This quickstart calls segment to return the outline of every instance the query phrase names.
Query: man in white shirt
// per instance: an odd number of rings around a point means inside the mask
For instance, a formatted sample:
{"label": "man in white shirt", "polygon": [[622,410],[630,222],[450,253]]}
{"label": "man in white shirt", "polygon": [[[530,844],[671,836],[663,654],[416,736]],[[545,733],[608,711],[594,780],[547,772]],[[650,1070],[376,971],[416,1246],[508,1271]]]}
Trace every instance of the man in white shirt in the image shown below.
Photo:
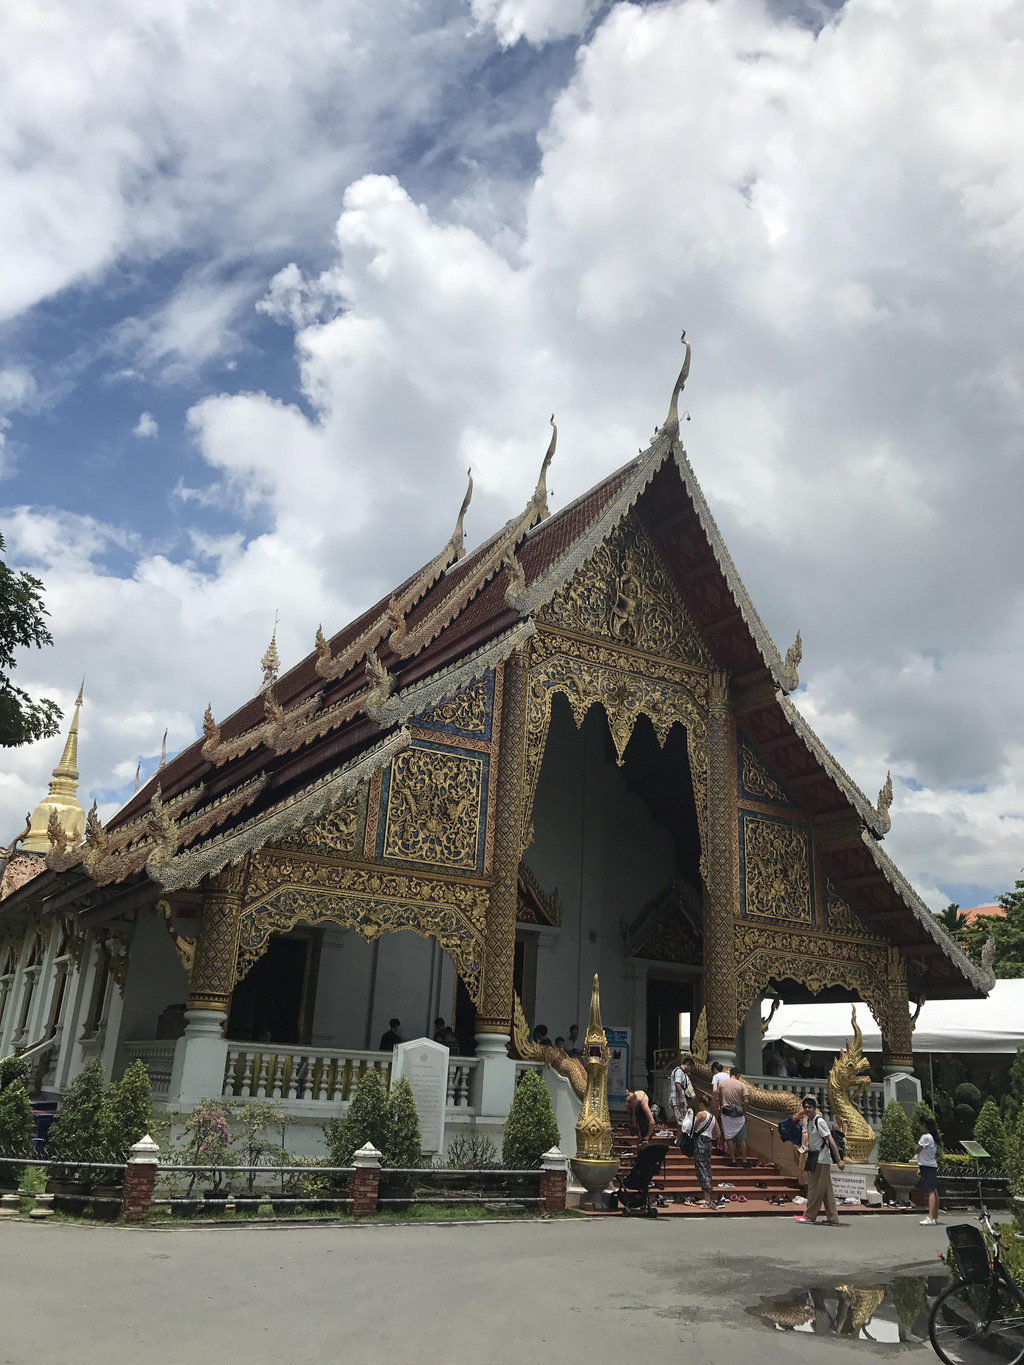
{"label": "man in white shirt", "polygon": [[796,1215],[796,1221],[813,1224],[823,1204],[828,1225],[840,1227],[832,1181],[832,1165],[841,1171],[844,1164],[828,1124],[818,1109],[814,1095],[805,1095],[802,1102],[802,1112],[807,1134],[807,1158],[808,1184],[807,1201],[804,1213]]}
{"label": "man in white shirt", "polygon": [[676,1123],[681,1125],[684,1116],[691,1102],[695,1097],[695,1091],[689,1076],[690,1063],[681,1061],[673,1070],[670,1077],[670,1103]]}

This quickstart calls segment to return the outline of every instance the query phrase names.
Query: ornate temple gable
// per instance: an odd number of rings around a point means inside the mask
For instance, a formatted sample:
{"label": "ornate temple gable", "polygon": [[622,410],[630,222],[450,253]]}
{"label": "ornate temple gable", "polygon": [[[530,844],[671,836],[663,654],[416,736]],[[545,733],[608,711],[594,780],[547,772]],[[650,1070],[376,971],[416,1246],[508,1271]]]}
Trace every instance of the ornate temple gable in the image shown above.
{"label": "ornate temple gable", "polygon": [[413,718],[412,723],[415,730],[436,732],[441,735],[486,742],[491,741],[495,678],[494,670],[490,669],[447,700]]}
{"label": "ornate temple gable", "polygon": [[621,649],[667,658],[693,667],[710,668],[714,662],[675,590],[636,514],[626,517],[594,551],[588,560],[536,615],[538,620],[572,632],[606,639]]}
{"label": "ornate temple gable", "polygon": [[367,810],[367,789],[363,787],[349,796],[340,806],[302,828],[296,835],[281,841],[276,847],[285,850],[291,849],[334,856],[356,856],[362,848]]}
{"label": "ornate temple gable", "polygon": [[700,915],[689,907],[678,884],[672,884],[645,906],[630,925],[622,927],[625,956],[686,965],[700,965],[703,960],[703,939]]}
{"label": "ornate temple gable", "polygon": [[740,909],[743,919],[761,918],[810,924],[815,923],[815,907],[811,834],[810,826],[741,809],[739,813]]}
{"label": "ornate temple gable", "polygon": [[350,928],[370,943],[386,932],[411,930],[423,937],[435,937],[450,958],[474,1000],[478,1000],[489,889],[480,884],[434,876],[413,874],[393,868],[331,860],[267,847],[251,859],[241,915],[236,980],[240,980],[266,950],[272,934],[288,932],[296,926],[331,923]]}
{"label": "ornate temple gable", "polygon": [[879,936],[868,931],[851,906],[841,897],[830,879],[826,878],[825,885],[825,904],[828,928],[833,933],[869,939],[876,942],[885,942]]}
{"label": "ornate temple gable", "polygon": [[559,927],[562,922],[563,909],[557,887],[548,895],[544,891],[532,870],[526,863],[521,861],[519,867],[517,893],[517,921],[551,927]]}
{"label": "ornate temple gable", "polygon": [[737,748],[738,768],[738,787],[740,799],[768,805],[788,807],[794,805],[779,782],[761,758],[743,737],[739,735]]}

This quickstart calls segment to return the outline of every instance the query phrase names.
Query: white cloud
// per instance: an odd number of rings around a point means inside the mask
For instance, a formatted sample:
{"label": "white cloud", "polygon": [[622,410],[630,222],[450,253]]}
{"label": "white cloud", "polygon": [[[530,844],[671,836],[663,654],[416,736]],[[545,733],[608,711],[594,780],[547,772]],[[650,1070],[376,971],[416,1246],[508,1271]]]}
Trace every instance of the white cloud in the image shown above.
{"label": "white cloud", "polygon": [[508,47],[523,39],[536,46],[583,33],[599,6],[600,0],[470,0],[473,16],[478,22],[492,25],[503,47]]}
{"label": "white cloud", "polygon": [[150,412],[142,412],[133,430],[133,435],[142,438],[154,437],[158,434],[159,428],[159,424]]}
{"label": "white cloud", "polygon": [[[853,0],[819,33],[779,22],[756,0],[688,0],[688,4],[618,5],[591,36],[543,134],[543,164],[527,195],[522,230],[485,233],[416,202],[393,177],[361,176],[344,194],[334,263],[307,276],[293,264],[264,285],[263,312],[296,330],[302,401],[291,406],[258,392],[216,395],[194,405],[189,430],[221,487],[198,492],[261,517],[262,535],[195,542],[194,557],[180,565],[145,548],[123,578],[97,569],[107,529],[23,515],[11,544],[40,563],[51,592],[58,649],[24,664],[32,683],[98,673],[92,756],[102,783],[142,745],[143,716],[199,716],[211,693],[217,715],[253,691],[275,606],[286,660],[306,651],[318,620],[334,628],[425,559],[448,533],[469,459],[478,477],[469,535],[486,533],[529,495],[554,407],[562,434],[551,481],[561,503],[635,452],[665,413],[681,324],[695,345],[686,433],[693,459],[756,603],[784,645],[803,627],[808,714],[872,796],[891,766],[898,779],[891,848],[938,904],[945,884],[1008,885],[1019,859],[1022,635],[1019,426],[1024,364],[1019,328],[1024,217],[1022,18],[1009,3]],[[532,7],[477,4],[475,18],[495,23],[504,42],[546,40]],[[103,717],[121,711],[140,718],[128,736]],[[259,202],[268,234],[276,223],[270,195]],[[40,745],[18,760],[46,769]]]}

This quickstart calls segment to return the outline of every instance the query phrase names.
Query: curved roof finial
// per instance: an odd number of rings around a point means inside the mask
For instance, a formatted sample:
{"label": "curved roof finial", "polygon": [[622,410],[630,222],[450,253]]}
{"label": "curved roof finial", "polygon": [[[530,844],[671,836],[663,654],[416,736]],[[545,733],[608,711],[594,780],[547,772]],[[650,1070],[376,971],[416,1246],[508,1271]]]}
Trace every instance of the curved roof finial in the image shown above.
{"label": "curved roof finial", "polygon": [[536,510],[538,520],[546,519],[550,515],[546,480],[548,470],[555,454],[557,442],[557,427],[553,412],[550,418],[552,435],[545,455],[532,499],[532,503]]}
{"label": "curved roof finial", "polygon": [[666,420],[660,432],[673,437],[678,434],[679,421],[678,414],[678,397],[683,390],[689,373],[691,354],[691,345],[686,339],[685,328],[681,335],[681,342],[685,349],[684,361],[675,383]]}
{"label": "curved roof finial", "polygon": [[456,525],[451,538],[450,543],[455,551],[457,560],[463,558],[465,554],[464,541],[464,519],[472,499],[474,485],[471,466],[467,471],[468,483],[466,492],[458,515]]}
{"label": "curved roof finial", "polygon": [[166,756],[167,744],[168,728],[165,728],[162,740],[161,751],[159,763],[157,771],[161,771],[166,765]]}
{"label": "curved roof finial", "polygon": [[141,760],[138,761],[134,782],[133,794],[137,794],[140,788],[141,766]]}

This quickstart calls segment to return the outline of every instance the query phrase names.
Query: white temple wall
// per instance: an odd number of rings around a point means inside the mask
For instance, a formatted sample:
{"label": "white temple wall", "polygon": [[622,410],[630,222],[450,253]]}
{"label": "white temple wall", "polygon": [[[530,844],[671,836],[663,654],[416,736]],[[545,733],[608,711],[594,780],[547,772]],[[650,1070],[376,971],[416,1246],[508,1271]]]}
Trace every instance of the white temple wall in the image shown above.
{"label": "white temple wall", "polygon": [[384,934],[372,945],[351,931],[329,925],[323,938],[313,1020],[311,1044],[322,1047],[344,1047],[375,1050],[392,1017],[400,1018],[402,1036],[408,1039],[432,1035],[434,1018],[441,1015],[450,1023],[455,978],[453,966],[434,939],[425,939],[410,931]]}
{"label": "white temple wall", "polygon": [[557,697],[533,811],[535,838],[524,858],[547,894],[557,888],[564,908],[561,928],[555,933],[543,932],[537,957],[537,995],[533,1022],[547,1023],[552,1037],[566,1033],[574,1021],[585,1033],[593,973],[600,974],[602,1019],[608,1027],[635,1027],[634,988],[627,976],[622,928],[671,882],[676,869],[670,834],[653,819],[645,803],[627,788],[622,770],[607,758],[605,713],[592,707],[580,732]]}
{"label": "white temple wall", "polygon": [[[111,1053],[104,1047],[104,1063],[113,1066],[115,1076],[120,1074],[128,1060],[121,1044],[127,1042],[155,1039],[157,1019],[169,1005],[183,1004],[186,998],[188,981],[162,919],[152,912],[140,911],[135,928],[118,1027],[107,1032],[115,1032],[115,1046]],[[112,1009],[118,992],[115,985],[111,994]]]}

